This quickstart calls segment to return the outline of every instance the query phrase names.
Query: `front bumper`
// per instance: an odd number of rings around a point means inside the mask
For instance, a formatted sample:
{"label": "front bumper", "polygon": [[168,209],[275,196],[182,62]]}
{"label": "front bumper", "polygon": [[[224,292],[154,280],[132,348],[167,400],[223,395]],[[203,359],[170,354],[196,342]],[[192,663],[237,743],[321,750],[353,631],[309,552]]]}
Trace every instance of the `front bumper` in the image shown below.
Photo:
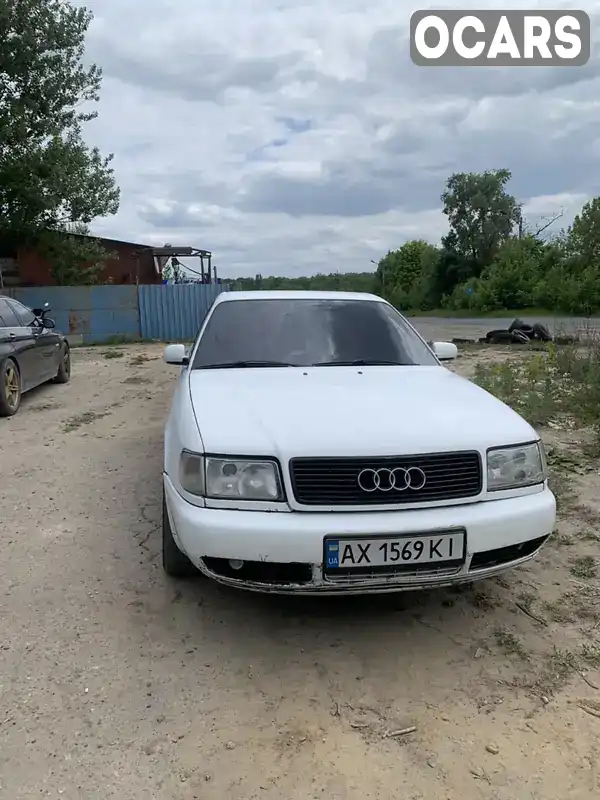
{"label": "front bumper", "polygon": [[[333,513],[244,511],[200,508],[183,500],[165,473],[164,478],[165,497],[173,535],[179,547],[204,574],[222,583],[256,591],[292,594],[343,594],[392,592],[446,586],[487,578],[526,562],[534,556],[554,528],[556,515],[555,498],[549,489],[521,497],[455,506],[387,512],[339,512]],[[465,563],[456,567],[390,574],[350,575],[328,579],[323,573],[323,541],[325,536],[364,536],[411,533],[423,533],[464,527],[467,538],[467,551]],[[293,565],[303,568],[302,579],[260,579],[260,570],[253,570],[259,577],[245,578],[219,566],[231,559],[271,567]]]}

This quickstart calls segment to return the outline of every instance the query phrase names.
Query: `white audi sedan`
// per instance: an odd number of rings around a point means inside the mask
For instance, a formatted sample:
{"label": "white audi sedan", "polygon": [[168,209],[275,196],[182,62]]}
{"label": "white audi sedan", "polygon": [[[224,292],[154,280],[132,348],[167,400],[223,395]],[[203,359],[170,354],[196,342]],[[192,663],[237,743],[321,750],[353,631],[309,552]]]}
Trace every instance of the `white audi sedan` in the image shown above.
{"label": "white audi sedan", "polygon": [[211,308],[191,349],[176,343],[166,347],[164,360],[181,368],[165,430],[163,533],[163,566],[169,575],[181,577],[199,572],[222,583],[255,591],[328,594],[386,592],[450,585],[488,577],[531,560],[550,535],[555,524],[555,499],[548,486],[544,448],[536,431],[514,411],[476,385],[446,369],[442,362],[458,355],[453,343],[426,343],[404,317],[380,297],[355,292],[222,292]]}

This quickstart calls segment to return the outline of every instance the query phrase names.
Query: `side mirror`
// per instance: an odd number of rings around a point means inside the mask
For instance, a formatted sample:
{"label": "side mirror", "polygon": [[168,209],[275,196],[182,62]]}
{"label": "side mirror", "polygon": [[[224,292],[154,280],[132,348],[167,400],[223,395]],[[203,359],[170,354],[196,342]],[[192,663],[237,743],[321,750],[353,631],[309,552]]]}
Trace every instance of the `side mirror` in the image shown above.
{"label": "side mirror", "polygon": [[455,359],[458,354],[458,350],[455,344],[448,342],[432,342],[432,350],[440,361],[446,361]]}
{"label": "side mirror", "polygon": [[43,326],[48,329],[54,329],[56,325],[54,320],[50,318],[48,318],[44,316],[43,319]]}
{"label": "side mirror", "polygon": [[181,344],[170,344],[165,347],[163,355],[164,361],[168,364],[182,366],[186,366],[189,362],[185,345]]}

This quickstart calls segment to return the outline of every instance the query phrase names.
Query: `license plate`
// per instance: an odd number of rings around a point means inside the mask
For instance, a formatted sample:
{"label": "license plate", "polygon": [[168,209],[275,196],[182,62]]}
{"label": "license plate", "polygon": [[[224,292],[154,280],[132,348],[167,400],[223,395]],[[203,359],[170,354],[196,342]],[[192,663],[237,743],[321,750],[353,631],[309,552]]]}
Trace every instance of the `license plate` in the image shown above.
{"label": "license plate", "polygon": [[327,571],[386,568],[412,568],[422,565],[435,565],[439,564],[447,566],[464,562],[465,555],[466,535],[464,531],[454,531],[426,534],[364,538],[325,538],[325,567]]}

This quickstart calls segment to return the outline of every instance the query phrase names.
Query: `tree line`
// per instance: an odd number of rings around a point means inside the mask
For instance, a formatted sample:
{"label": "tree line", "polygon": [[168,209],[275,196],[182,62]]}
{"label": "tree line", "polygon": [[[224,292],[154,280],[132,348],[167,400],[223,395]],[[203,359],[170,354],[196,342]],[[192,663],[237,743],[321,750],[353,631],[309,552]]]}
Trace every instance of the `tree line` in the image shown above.
{"label": "tree line", "polygon": [[510,170],[501,169],[477,173],[456,173],[448,178],[441,199],[449,230],[437,246],[421,239],[409,241],[381,258],[375,272],[330,274],[299,278],[278,277],[234,279],[235,288],[310,289],[372,291],[386,298],[398,308],[408,311],[423,311],[443,309],[485,312],[506,309],[538,308],[570,314],[590,314],[600,310],[600,196],[587,201],[568,229],[552,230],[562,215],[557,213],[534,228],[523,216],[522,204],[506,190],[511,177]]}

